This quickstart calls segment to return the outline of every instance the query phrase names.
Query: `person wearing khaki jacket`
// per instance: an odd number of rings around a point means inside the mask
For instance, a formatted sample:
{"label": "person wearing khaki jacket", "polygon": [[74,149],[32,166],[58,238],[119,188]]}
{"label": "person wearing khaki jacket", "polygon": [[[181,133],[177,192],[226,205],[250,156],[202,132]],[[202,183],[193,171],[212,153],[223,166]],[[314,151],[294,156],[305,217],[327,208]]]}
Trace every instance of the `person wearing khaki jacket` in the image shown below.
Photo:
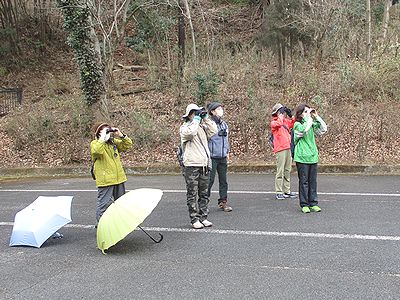
{"label": "person wearing khaki jacket", "polygon": [[126,151],[131,148],[133,143],[131,139],[124,134],[117,128],[112,127],[105,123],[100,123],[95,126],[95,139],[90,143],[91,156],[93,163],[93,174],[96,181],[96,185],[98,189],[97,202],[96,219],[98,224],[100,218],[110,204],[124,194],[125,194],[125,187],[124,183],[127,179],[120,158],[120,153]]}
{"label": "person wearing khaki jacket", "polygon": [[208,193],[208,189],[209,171],[211,167],[211,162],[210,153],[208,147],[208,141],[213,135],[217,133],[217,126],[212,120],[208,118],[207,112],[202,108],[194,104],[189,104],[186,109],[186,113],[182,117],[186,122],[180,126],[180,131],[181,143],[183,151],[184,176],[187,188],[187,202],[192,228],[199,229],[212,226],[211,222],[207,220],[208,212],[208,204],[209,200]]}

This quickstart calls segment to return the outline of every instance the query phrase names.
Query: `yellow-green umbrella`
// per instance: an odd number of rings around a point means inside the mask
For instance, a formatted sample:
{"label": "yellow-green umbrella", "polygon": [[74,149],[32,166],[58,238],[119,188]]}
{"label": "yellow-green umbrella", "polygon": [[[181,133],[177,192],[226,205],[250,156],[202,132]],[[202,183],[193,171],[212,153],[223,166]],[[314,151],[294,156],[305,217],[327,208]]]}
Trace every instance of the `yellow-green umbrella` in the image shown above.
{"label": "yellow-green umbrella", "polygon": [[[104,250],[106,250],[117,243],[124,238],[137,227],[143,230],[139,225],[144,221],[147,216],[151,213],[161,199],[163,192],[158,189],[143,188],[130,191],[119,198],[111,204],[100,218],[97,228],[97,247],[105,254]],[[161,239],[157,241],[152,238],[154,242],[161,242],[162,236],[160,233]]]}

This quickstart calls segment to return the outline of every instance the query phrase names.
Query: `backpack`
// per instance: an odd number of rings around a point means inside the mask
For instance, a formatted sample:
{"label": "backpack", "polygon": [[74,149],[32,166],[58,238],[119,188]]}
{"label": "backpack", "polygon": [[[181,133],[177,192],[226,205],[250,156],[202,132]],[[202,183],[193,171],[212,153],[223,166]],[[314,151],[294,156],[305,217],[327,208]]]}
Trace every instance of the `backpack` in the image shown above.
{"label": "backpack", "polygon": [[94,159],[94,161],[92,163],[90,172],[93,180],[97,180],[96,179],[94,172],[94,165],[97,159]]}
{"label": "backpack", "polygon": [[181,145],[180,144],[177,148],[176,152],[176,156],[179,164],[182,169],[184,167],[183,160],[183,149]]}
{"label": "backpack", "polygon": [[274,148],[274,137],[272,133],[272,131],[268,136],[267,140],[268,142],[268,143],[273,150]]}
{"label": "backpack", "polygon": [[[294,157],[295,146],[294,141],[294,130],[289,130],[286,125],[283,125],[284,128],[288,130],[288,131],[291,135],[291,143],[290,145],[291,155],[293,159]],[[272,131],[268,136],[268,143],[273,150],[274,148],[274,137],[272,133]]]}

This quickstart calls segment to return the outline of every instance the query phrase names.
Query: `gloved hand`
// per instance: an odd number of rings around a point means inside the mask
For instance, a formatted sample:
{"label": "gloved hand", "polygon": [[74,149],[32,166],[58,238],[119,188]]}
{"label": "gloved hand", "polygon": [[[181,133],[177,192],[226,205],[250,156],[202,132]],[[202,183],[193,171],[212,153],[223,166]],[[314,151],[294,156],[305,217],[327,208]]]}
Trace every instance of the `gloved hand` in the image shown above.
{"label": "gloved hand", "polygon": [[108,141],[110,137],[110,133],[107,133],[107,129],[109,128],[103,128],[100,132],[100,134],[99,141],[103,142],[107,142]]}

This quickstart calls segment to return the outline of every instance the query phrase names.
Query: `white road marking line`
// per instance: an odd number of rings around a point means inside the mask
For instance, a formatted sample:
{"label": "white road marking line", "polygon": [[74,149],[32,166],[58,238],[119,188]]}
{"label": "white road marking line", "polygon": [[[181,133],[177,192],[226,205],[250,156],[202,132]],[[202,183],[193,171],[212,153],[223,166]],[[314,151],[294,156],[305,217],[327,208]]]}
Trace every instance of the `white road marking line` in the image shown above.
{"label": "white road marking line", "polygon": [[[52,190],[48,189],[1,189],[0,187],[0,192],[98,192],[94,189],[56,189]],[[400,197],[400,193],[360,193],[348,192],[350,193],[342,192],[318,192],[318,195],[346,196],[370,196],[393,197]],[[229,191],[229,193],[234,194],[275,194],[275,191]],[[163,190],[164,193],[186,193],[186,190]],[[218,193],[218,191],[212,191],[212,193]],[[131,190],[126,190],[129,191]]]}
{"label": "white road marking line", "polygon": [[341,274],[357,275],[361,274],[374,275],[382,276],[395,277],[400,277],[400,273],[390,273],[380,272],[368,271],[364,272],[356,271],[347,271],[339,270],[341,271],[329,270],[323,270],[311,268],[303,267],[299,267],[277,266],[272,266],[264,265],[258,266],[246,265],[242,264],[234,265],[230,264],[230,266],[236,267],[249,268],[255,268],[267,269],[276,270],[284,270],[305,271],[309,271],[313,272],[318,271],[324,271],[333,272]]}
{"label": "white road marking line", "polygon": [[[194,233],[215,234],[236,235],[259,236],[269,236],[292,237],[306,237],[311,238],[334,239],[366,240],[393,241],[400,241],[400,236],[390,236],[370,235],[356,234],[324,233],[290,232],[255,231],[234,230],[212,229],[206,229],[200,230],[181,228],[152,227],[151,227],[142,227],[148,231],[168,232],[183,233]],[[90,229],[94,228],[94,225],[72,224],[68,224],[63,227],[71,228]],[[13,222],[0,222],[0,226],[13,226]]]}

